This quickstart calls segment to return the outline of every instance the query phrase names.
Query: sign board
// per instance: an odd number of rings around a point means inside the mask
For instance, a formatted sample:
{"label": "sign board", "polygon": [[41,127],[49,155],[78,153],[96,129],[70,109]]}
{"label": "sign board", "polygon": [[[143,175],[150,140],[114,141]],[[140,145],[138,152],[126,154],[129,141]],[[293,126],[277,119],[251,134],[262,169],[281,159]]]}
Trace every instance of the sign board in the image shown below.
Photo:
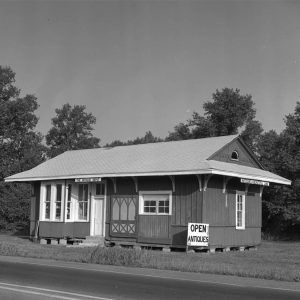
{"label": "sign board", "polygon": [[241,178],[241,183],[252,184],[253,184],[264,186],[269,186],[269,182],[256,180],[246,179]]}
{"label": "sign board", "polygon": [[101,178],[77,178],[76,177],[75,182],[81,183],[92,182],[101,182]]}
{"label": "sign board", "polygon": [[209,224],[201,223],[188,223],[187,245],[188,246],[208,246],[209,240]]}

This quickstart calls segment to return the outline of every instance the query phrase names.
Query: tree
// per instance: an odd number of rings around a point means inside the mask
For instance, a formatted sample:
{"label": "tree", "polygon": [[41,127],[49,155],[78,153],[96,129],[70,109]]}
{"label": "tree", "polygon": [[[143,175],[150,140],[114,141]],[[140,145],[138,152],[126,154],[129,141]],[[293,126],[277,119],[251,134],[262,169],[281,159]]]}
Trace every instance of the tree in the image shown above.
{"label": "tree", "polygon": [[241,133],[241,138],[242,136],[244,142],[256,153],[257,153],[257,149],[259,140],[260,137],[263,132],[262,124],[259,121],[255,120],[251,120],[246,123],[246,124],[243,131]]}
{"label": "tree", "polygon": [[202,138],[211,137],[215,135],[215,133],[214,124],[207,118],[200,115],[196,112],[193,112],[192,117],[192,119],[188,120],[188,124],[191,128],[191,134],[192,138]]}
{"label": "tree", "polygon": [[129,145],[133,145],[151,143],[161,142],[163,141],[161,138],[157,137],[154,136],[151,131],[147,131],[143,137],[138,137],[133,140],[128,140],[127,142],[123,142],[119,140],[116,140],[112,142],[105,145],[105,147],[111,147]]}
{"label": "tree", "polygon": [[128,145],[133,144],[133,145],[140,144],[153,143],[160,142],[163,140],[159,138],[154,136],[151,131],[147,131],[145,134],[145,136],[140,138],[139,137],[131,141],[129,140],[127,143]]}
{"label": "tree", "polygon": [[190,139],[192,138],[190,129],[188,125],[183,123],[180,123],[174,127],[174,131],[173,132],[169,132],[169,135],[164,139],[167,141],[173,141]]}
{"label": "tree", "polygon": [[175,126],[173,132],[169,132],[169,134],[166,138],[166,140],[172,140],[187,139],[211,137],[236,134],[243,129],[242,134],[247,144],[253,149],[256,147],[257,139],[263,130],[260,122],[255,120],[256,111],[254,107],[254,103],[250,94],[242,95],[239,89],[234,90],[226,87],[220,91],[218,90],[212,94],[212,101],[208,101],[203,104],[204,116],[203,116],[196,112],[193,112],[192,117],[185,123],[181,123]]}
{"label": "tree", "polygon": [[297,102],[294,113],[286,116],[285,121],[286,127],[279,135],[274,131],[270,131],[262,135],[259,140],[257,147],[260,159],[264,166],[269,170],[292,180],[292,186],[277,186],[271,189],[266,190],[263,197],[263,230],[274,235],[287,236],[299,235],[300,229],[300,186],[296,183],[300,178],[300,103]]}
{"label": "tree", "polygon": [[127,144],[119,140],[114,140],[113,142],[109,143],[108,143],[104,146],[105,148],[112,147],[123,146]]}
{"label": "tree", "polygon": [[51,128],[46,136],[46,142],[49,148],[48,156],[52,158],[68,150],[72,150],[94,148],[100,147],[99,145],[100,139],[92,135],[93,126],[96,122],[96,118],[90,113],[85,112],[86,107],[83,105],[76,105],[72,107],[69,103],[63,105],[61,109],[55,109],[56,115],[52,120],[53,127]]}
{"label": "tree", "polygon": [[28,224],[30,191],[30,186],[25,184],[9,183],[4,183],[4,178],[15,173],[24,171],[32,168],[40,163],[44,160],[45,148],[41,143],[43,138],[41,134],[34,131],[38,121],[35,111],[38,107],[37,100],[34,95],[26,95],[24,98],[20,97],[20,91],[15,85],[15,74],[10,67],[4,67],[0,66],[0,165],[0,229],[11,229],[15,228],[17,224]]}
{"label": "tree", "polygon": [[229,88],[225,88],[221,91],[217,90],[212,96],[213,100],[212,102],[209,101],[204,103],[203,107],[208,120],[210,121],[214,128],[214,136],[219,136],[237,134],[239,128],[246,124],[250,121],[254,119],[256,112],[254,108],[254,103],[251,95],[241,95],[239,89],[234,90]]}

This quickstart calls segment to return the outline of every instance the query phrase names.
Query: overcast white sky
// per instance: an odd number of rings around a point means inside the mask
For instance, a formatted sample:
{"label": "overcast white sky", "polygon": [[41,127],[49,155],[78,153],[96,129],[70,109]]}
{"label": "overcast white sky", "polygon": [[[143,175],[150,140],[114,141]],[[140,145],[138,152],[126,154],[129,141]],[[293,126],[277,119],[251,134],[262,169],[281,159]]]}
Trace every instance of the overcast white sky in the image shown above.
{"label": "overcast white sky", "polygon": [[37,95],[40,106],[38,113],[40,118],[38,129],[45,135],[49,129],[55,109],[67,102],[74,104],[84,104],[97,119],[94,134],[102,139],[102,145],[115,139],[128,140],[142,135],[150,129],[156,136],[165,137],[176,124],[190,118],[192,111],[202,112],[202,103],[211,99],[211,93],[224,87],[239,88],[243,94],[248,93],[252,95],[257,109],[257,119],[261,121],[265,130],[273,129],[280,131],[284,127],[283,116],[292,113],[300,96],[300,1],[118,1],[1,1],[0,3],[0,65],[10,65],[16,73],[17,84],[22,90],[22,94],[28,93]]}

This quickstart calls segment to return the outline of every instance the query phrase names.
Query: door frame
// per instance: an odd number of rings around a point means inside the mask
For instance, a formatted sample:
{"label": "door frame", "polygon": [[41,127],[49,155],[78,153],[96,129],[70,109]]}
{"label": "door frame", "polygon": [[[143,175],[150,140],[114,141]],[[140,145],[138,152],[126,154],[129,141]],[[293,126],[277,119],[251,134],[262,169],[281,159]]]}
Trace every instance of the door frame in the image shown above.
{"label": "door frame", "polygon": [[105,230],[106,216],[107,190],[107,186],[106,181],[98,182],[104,184],[104,195],[102,196],[97,196],[96,193],[96,184],[98,183],[91,183],[91,187],[90,185],[91,190],[90,217],[90,236],[95,236],[95,225],[94,218],[95,214],[94,209],[95,201],[99,201],[95,199],[103,199],[103,203],[102,222],[102,235],[98,235],[105,237]]}

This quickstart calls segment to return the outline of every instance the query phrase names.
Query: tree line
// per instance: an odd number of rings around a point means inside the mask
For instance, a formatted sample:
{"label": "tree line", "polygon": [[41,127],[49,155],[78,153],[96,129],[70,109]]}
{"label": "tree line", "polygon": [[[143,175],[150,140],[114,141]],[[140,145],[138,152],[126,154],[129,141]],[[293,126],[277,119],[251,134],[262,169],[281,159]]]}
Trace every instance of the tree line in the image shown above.
{"label": "tree line", "polygon": [[[300,102],[296,102],[295,111],[284,117],[285,127],[279,134],[274,131],[264,131],[262,125],[256,118],[256,109],[251,95],[243,95],[239,90],[226,87],[213,93],[211,100],[204,102],[203,107],[204,114],[193,112],[189,119],[176,125],[165,138],[155,137],[151,131],[147,131],[144,136],[126,141],[115,140],[104,146],[108,147],[190,139],[236,134],[240,134],[267,170],[288,178],[292,181],[292,187],[276,186],[265,190],[263,197],[263,231],[266,235],[282,237],[295,237],[300,230]],[[30,169],[48,159],[56,156],[68,150],[95,148],[100,147],[100,139],[92,134],[97,120],[92,114],[87,112],[85,105],[76,105],[72,106],[68,103],[55,110],[55,116],[51,119],[52,125],[45,137],[36,130],[38,119],[36,112],[38,105],[37,98],[33,95],[20,96],[22,92],[15,85],[15,73],[9,66],[0,66],[0,212],[0,230],[13,230],[26,227],[29,221],[30,197],[31,190],[28,184],[12,183],[4,183],[4,178],[10,175]]]}

